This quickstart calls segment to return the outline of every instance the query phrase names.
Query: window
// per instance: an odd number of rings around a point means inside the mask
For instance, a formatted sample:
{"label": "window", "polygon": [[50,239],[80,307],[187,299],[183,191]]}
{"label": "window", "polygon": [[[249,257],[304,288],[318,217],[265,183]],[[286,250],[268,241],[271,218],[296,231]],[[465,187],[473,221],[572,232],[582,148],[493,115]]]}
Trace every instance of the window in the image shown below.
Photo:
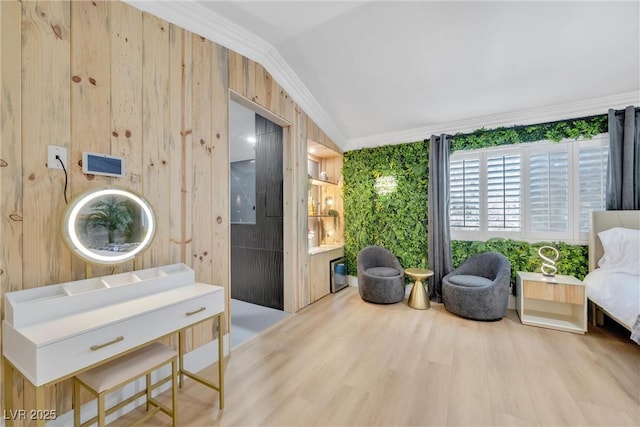
{"label": "window", "polygon": [[593,210],[603,210],[605,206],[605,178],[608,148],[608,134],[603,134],[591,140],[570,141],[558,143],[543,142],[505,146],[480,150],[455,152],[450,158],[450,221],[453,239],[484,240],[493,237],[507,237],[535,242],[543,240],[560,240],[576,243],[586,243],[589,223],[589,213]]}
{"label": "window", "polygon": [[596,210],[605,210],[606,172],[608,158],[608,146],[603,146],[596,144],[586,145],[579,147],[578,154],[579,174],[579,210],[580,214],[579,225],[579,229],[581,233],[588,233],[589,229],[589,212]]}
{"label": "window", "polygon": [[543,238],[552,233],[566,233],[569,229],[569,200],[570,196],[569,181],[569,167],[568,150],[570,142],[554,147],[532,147],[529,154],[528,166],[529,176],[528,196],[529,230],[533,233],[542,233],[538,237]]}
{"label": "window", "polygon": [[521,227],[520,212],[520,194],[521,190],[520,177],[520,154],[511,154],[513,155],[488,156],[487,161],[487,229],[490,231],[519,231]]}
{"label": "window", "polygon": [[456,229],[475,230],[479,230],[480,224],[480,207],[479,160],[475,159],[463,160],[450,162],[450,226]]}

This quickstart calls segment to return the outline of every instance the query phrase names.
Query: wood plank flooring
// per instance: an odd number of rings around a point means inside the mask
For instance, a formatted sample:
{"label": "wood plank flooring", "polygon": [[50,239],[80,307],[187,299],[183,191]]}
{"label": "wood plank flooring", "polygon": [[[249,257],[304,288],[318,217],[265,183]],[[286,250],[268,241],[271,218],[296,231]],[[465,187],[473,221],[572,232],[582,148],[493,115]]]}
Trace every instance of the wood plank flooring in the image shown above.
{"label": "wood plank flooring", "polygon": [[[442,305],[432,303],[430,311],[412,310],[405,302],[392,305],[373,305],[361,300],[355,287],[328,296],[292,316],[235,350],[226,361],[226,409],[218,412],[216,392],[190,381],[180,392],[178,421],[181,426],[525,426],[640,426],[640,347],[629,340],[625,330],[590,327],[587,336],[521,325],[515,311],[509,310],[507,317],[497,322],[479,322],[462,319],[447,312]],[[114,422],[113,426],[125,426],[145,409],[140,408]],[[169,426],[170,418],[158,415],[144,425]],[[214,365],[201,373],[215,380],[216,369]]]}

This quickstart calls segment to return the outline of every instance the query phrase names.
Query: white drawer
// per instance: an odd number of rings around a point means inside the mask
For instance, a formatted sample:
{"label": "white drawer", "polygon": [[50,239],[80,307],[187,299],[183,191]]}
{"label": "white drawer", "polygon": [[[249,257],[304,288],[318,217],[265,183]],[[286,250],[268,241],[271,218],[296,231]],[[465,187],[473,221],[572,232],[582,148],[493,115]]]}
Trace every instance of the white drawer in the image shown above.
{"label": "white drawer", "polygon": [[211,291],[150,311],[135,314],[123,320],[106,323],[101,327],[41,346],[36,349],[36,385],[45,384],[111,358],[138,346],[172,333],[224,311],[224,293],[216,291],[214,286]]}

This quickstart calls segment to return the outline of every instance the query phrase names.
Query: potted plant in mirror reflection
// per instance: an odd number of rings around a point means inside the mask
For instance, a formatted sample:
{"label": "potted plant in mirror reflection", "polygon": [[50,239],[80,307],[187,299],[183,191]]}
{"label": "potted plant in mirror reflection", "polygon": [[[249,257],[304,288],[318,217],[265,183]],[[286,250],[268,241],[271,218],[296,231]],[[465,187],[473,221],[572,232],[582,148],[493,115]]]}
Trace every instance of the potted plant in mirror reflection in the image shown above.
{"label": "potted plant in mirror reflection", "polygon": [[91,210],[86,219],[84,227],[88,236],[91,231],[90,238],[95,241],[104,239],[104,233],[106,233],[107,246],[113,246],[117,243],[116,240],[121,240],[121,243],[128,243],[131,238],[133,218],[132,210],[128,201],[114,196],[109,196],[98,201],[91,206]]}

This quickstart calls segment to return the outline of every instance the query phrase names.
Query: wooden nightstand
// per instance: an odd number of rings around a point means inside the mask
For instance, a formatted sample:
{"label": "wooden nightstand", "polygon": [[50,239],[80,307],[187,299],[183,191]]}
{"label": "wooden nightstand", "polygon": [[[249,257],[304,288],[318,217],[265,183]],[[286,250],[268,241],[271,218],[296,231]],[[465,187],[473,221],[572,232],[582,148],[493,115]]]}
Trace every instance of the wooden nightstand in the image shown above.
{"label": "wooden nightstand", "polygon": [[530,325],[583,334],[587,331],[587,299],[586,288],[583,282],[572,276],[558,275],[551,277],[544,276],[540,273],[518,272],[516,284],[516,309],[522,323],[526,325]]}

